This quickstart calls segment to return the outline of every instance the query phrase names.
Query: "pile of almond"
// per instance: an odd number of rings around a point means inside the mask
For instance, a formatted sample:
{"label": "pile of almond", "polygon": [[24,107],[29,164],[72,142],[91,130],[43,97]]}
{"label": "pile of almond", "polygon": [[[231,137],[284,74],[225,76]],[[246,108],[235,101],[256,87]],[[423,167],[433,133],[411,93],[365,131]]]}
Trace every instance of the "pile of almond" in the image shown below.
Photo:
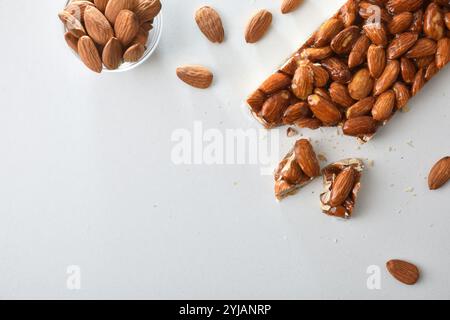
{"label": "pile of almond", "polygon": [[251,113],[267,128],[293,124],[314,129],[323,126],[342,126],[344,134],[357,137],[363,141],[368,141],[375,133],[379,127],[385,124],[399,110],[405,107],[411,97],[417,94],[424,85],[441,69],[450,61],[450,2],[446,0],[348,0],[338,13],[323,24],[305,44],[275,73],[268,78],[247,100]]}
{"label": "pile of almond", "polygon": [[150,30],[152,29],[153,20],[159,13],[161,9],[161,0],[72,0],[58,16],[66,28],[65,39],[68,45],[75,51],[86,66],[93,71],[100,73],[104,67],[110,70],[116,69],[124,62],[137,62],[142,58],[145,52]]}

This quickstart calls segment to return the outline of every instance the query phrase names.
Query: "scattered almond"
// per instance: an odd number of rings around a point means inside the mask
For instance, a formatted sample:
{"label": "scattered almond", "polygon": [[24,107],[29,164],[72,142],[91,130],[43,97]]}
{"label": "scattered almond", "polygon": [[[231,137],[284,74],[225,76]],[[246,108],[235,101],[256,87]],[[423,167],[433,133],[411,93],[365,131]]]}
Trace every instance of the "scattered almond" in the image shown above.
{"label": "scattered almond", "polygon": [[418,281],[420,274],[418,268],[414,265],[408,262],[400,260],[391,260],[387,262],[386,266],[391,275],[399,281],[405,284],[409,285],[413,285]]}
{"label": "scattered almond", "polygon": [[216,10],[208,6],[204,6],[197,10],[195,17],[196,22],[198,26],[201,31],[211,42],[216,43],[222,43],[224,39],[224,31],[221,18],[220,17]]}
{"label": "scattered almond", "polygon": [[433,167],[430,172],[428,178],[428,182],[429,188],[430,190],[434,190],[438,189],[444,185],[449,179],[450,181],[450,157],[448,156],[447,156],[438,161]]}
{"label": "scattered almond", "polygon": [[272,14],[268,11],[263,9],[255,13],[251,18],[247,25],[245,32],[245,39],[247,43],[255,43],[261,39],[265,35],[269,28],[272,22]]}

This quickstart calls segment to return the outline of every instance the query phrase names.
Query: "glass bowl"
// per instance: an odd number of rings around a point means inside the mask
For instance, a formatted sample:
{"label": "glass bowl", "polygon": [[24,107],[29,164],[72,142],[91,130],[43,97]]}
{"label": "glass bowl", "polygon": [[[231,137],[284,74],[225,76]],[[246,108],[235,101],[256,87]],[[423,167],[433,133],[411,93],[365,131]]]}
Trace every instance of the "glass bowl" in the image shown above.
{"label": "glass bowl", "polygon": [[[150,31],[144,54],[139,61],[130,63],[131,62],[123,62],[117,69],[113,70],[107,69],[104,65],[102,71],[102,72],[109,73],[119,72],[123,72],[131,70],[137,67],[145,62],[153,53],[156,49],[159,43],[161,37],[163,24],[162,9],[159,14],[155,17],[153,23],[153,27]],[[81,62],[79,55],[69,47],[68,48]],[[70,0],[66,1],[66,7],[70,2]],[[64,33],[68,30],[64,27],[63,27]]]}

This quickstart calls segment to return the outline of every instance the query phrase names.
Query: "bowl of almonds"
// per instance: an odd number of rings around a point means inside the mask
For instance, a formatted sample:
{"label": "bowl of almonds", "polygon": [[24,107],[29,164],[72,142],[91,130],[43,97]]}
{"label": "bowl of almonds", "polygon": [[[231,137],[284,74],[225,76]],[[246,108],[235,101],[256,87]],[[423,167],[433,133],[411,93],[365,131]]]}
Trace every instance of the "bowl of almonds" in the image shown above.
{"label": "bowl of almonds", "polygon": [[148,59],[155,50],[161,37],[162,25],[161,4],[160,0],[69,0],[63,10],[58,15],[64,26],[64,38],[69,47],[89,69],[97,73],[106,72],[121,72],[130,70],[138,66]]}

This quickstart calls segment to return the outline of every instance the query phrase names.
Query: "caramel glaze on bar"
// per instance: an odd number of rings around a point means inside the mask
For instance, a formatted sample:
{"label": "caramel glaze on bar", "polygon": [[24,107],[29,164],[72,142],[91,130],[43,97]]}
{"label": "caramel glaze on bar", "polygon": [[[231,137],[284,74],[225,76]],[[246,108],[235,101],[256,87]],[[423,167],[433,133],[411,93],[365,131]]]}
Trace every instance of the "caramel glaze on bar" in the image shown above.
{"label": "caramel glaze on bar", "polygon": [[[250,95],[247,102],[252,113],[266,128],[295,124],[300,127],[316,129],[322,126],[342,126],[345,135],[354,136],[365,142],[373,136],[379,127],[385,125],[399,109],[404,108],[410,98],[415,95],[433,76],[450,61],[450,0],[349,0],[333,17],[324,23],[302,47],[275,73],[263,82],[259,88]],[[380,12],[380,19],[374,21],[374,12]]]}

